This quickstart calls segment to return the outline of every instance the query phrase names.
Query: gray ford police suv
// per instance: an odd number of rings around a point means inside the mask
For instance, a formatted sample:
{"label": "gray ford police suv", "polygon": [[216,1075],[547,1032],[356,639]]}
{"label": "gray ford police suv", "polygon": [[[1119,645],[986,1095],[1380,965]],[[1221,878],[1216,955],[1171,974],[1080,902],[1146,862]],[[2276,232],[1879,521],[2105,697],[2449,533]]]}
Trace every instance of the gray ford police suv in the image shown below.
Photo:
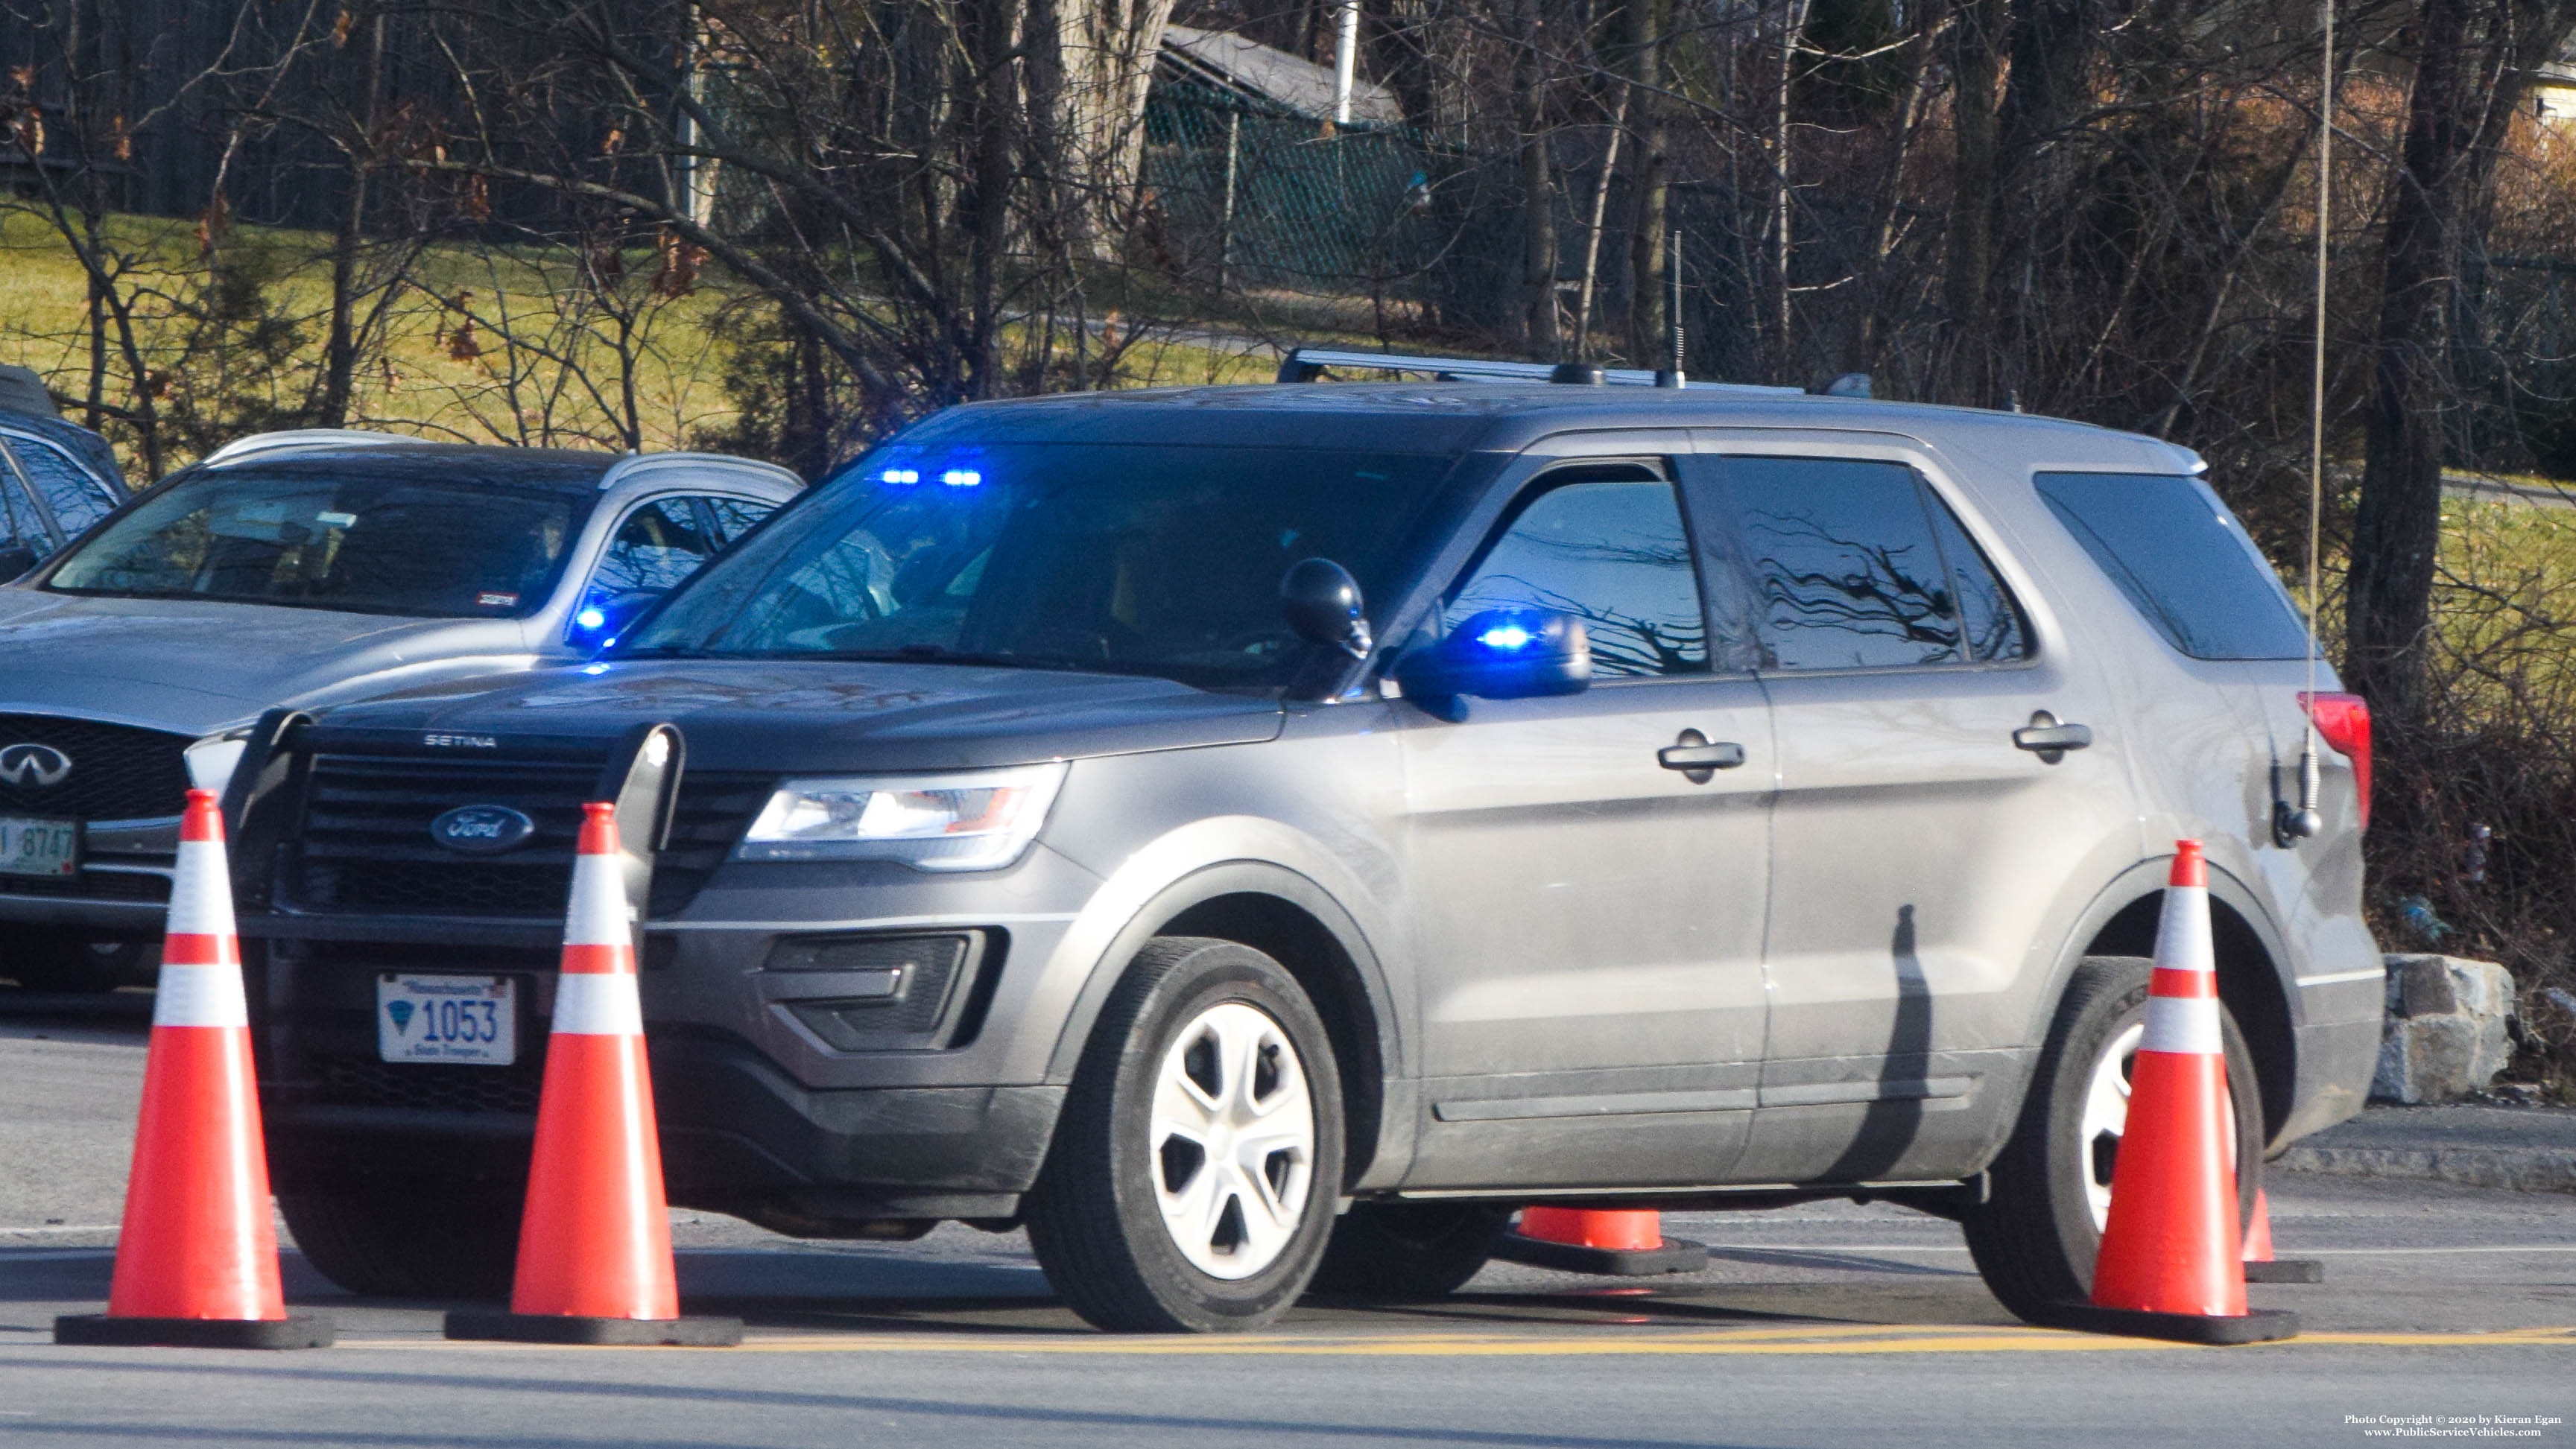
{"label": "gray ford police suv", "polygon": [[[586,664],[263,719],[228,791],[282,1208],[315,1265],[364,1292],[493,1293],[507,1283],[580,801],[618,801],[636,898],[650,1048],[672,1199],[806,1236],[911,1238],[942,1219],[1027,1228],[1052,1283],[1092,1323],[1156,1331],[1258,1326],[1305,1292],[1444,1293],[1477,1271],[1514,1205],[1763,1206],[1826,1196],[1886,1197],[1959,1219],[1997,1295],[2022,1311],[2090,1280],[2171,842],[2207,841],[2245,1194],[2265,1153],[2359,1109],[2380,1034],[2381,965],[2359,914],[2368,717],[2311,671],[2294,607],[2183,449],[2066,421],[1760,390],[1435,380],[1061,396],[957,408],[922,422],[779,513]],[[2322,784],[2299,779],[2311,727],[2324,740]]]}

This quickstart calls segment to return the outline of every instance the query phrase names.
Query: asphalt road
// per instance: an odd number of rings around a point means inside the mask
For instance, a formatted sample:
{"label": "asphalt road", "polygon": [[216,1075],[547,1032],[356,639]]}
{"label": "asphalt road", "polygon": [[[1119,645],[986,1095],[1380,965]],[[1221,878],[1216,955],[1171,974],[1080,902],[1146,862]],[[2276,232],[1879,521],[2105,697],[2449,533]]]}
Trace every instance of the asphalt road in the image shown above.
{"label": "asphalt road", "polygon": [[2282,1250],[2326,1261],[2325,1285],[2254,1287],[2255,1305],[2300,1309],[2308,1331],[2295,1343],[2210,1351],[2020,1327],[1985,1294],[1951,1225],[1891,1208],[1836,1204],[1757,1214],[1674,1215],[1667,1231],[1712,1245],[1708,1273],[1627,1285],[1498,1264],[1452,1299],[1393,1308],[1308,1303],[1271,1334],[1225,1339],[1118,1338],[1091,1333],[1053,1302],[1022,1238],[951,1226],[909,1245],[796,1243],[723,1218],[678,1214],[682,1290],[694,1309],[743,1313],[753,1333],[737,1350],[570,1350],[445,1344],[435,1337],[441,1304],[352,1300],[288,1257],[289,1298],[338,1317],[341,1347],[286,1355],[56,1348],[51,1315],[95,1309],[105,1293],[140,1053],[139,1019],[0,1015],[0,1440],[10,1446],[162,1439],[214,1444],[675,1446],[934,1445],[1499,1445],[1527,1449],[1686,1445],[2339,1444],[2364,1442],[2376,1416],[2435,1416],[2430,1428],[2576,1445],[2576,1195],[2280,1174],[2272,1187]]}

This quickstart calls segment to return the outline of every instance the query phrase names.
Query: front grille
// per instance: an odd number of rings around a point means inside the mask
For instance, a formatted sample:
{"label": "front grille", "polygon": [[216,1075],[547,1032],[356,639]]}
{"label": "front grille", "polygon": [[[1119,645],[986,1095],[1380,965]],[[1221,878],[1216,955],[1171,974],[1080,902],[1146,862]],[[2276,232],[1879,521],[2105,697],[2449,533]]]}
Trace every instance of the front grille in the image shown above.
{"label": "front grille", "polygon": [[193,737],[84,719],[34,714],[0,714],[0,751],[20,742],[50,746],[72,760],[72,769],[54,786],[0,780],[0,812],[92,821],[176,817],[183,811],[188,783],[183,753]]}
{"label": "front grille", "polygon": [[[487,760],[459,761],[324,754],[314,759],[298,853],[285,883],[286,903],[313,912],[559,919],[566,907],[582,806],[597,785],[597,764]],[[648,916],[664,917],[683,908],[732,847],[771,788],[768,778],[684,773],[670,843],[657,859]],[[508,806],[528,816],[538,827],[526,843],[497,857],[461,857],[432,842],[430,822],[452,808],[476,804]]]}
{"label": "front grille", "polygon": [[158,875],[84,870],[72,878],[0,875],[0,896],[30,896],[166,904],[170,896],[170,879]]}
{"label": "front grille", "polygon": [[407,1109],[456,1113],[535,1114],[542,1077],[542,1050],[525,1053],[508,1067],[458,1065],[387,1063],[371,1055],[348,1053],[312,1053],[306,1058],[314,1079],[311,1101],[328,1105]]}

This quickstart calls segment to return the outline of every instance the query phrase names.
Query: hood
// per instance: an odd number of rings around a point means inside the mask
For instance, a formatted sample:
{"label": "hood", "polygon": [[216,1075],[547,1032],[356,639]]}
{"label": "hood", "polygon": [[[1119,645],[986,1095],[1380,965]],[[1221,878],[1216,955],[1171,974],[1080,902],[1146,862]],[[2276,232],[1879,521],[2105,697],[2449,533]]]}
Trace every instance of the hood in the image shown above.
{"label": "hood", "polygon": [[66,712],[181,733],[199,734],[249,721],[271,705],[317,705],[400,689],[442,675],[524,668],[532,661],[517,621],[408,619],[252,604],[89,597],[0,587],[0,711]]}
{"label": "hood", "polygon": [[328,711],[326,726],[494,738],[506,753],[513,739],[554,744],[611,740],[641,722],[667,721],[681,728],[691,765],[715,770],[799,773],[975,768],[1141,751],[1264,741],[1277,736],[1285,716],[1268,698],[1214,693],[1159,679],[1022,669],[899,663],[644,660],[547,670],[505,682],[438,686]]}

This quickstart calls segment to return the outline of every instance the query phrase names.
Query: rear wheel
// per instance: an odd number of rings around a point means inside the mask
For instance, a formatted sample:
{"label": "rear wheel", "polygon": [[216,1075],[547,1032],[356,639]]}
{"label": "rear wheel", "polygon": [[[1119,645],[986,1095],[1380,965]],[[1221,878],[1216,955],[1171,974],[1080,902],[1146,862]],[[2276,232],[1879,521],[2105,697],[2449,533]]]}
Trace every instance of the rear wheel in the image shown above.
{"label": "rear wheel", "polygon": [[1509,1204],[1364,1202],[1353,1205],[1336,1223],[1311,1289],[1315,1292],[1334,1296],[1402,1301],[1446,1296],[1470,1281],[1489,1259],[1514,1210]]}
{"label": "rear wheel", "polygon": [[1294,978],[1267,955],[1237,943],[1173,936],[1148,943],[1112,993],[1077,1070],[1046,1166],[1028,1200],[1025,1219],[1039,1261],[1064,1301],[1089,1322],[1112,1331],[1219,1331],[1257,1328],[1283,1313],[1305,1287],[1324,1248],[1341,1179],[1343,1123],[1334,1061],[1324,1027]]}
{"label": "rear wheel", "polygon": [[445,1298],[508,1298],[512,1287],[522,1210],[521,1194],[491,1185],[430,1180],[390,1180],[329,1192],[280,1194],[278,1205],[304,1258],[323,1275],[351,1292],[371,1296]]}
{"label": "rear wheel", "polygon": [[[2141,1038],[2152,962],[2134,957],[2088,957],[2069,982],[2014,1135],[1990,1169],[1990,1200],[1967,1210],[1961,1220],[1969,1248],[1991,1292],[2016,1315],[2029,1320],[2051,1303],[2081,1302],[2089,1297],[2119,1142],[2125,1130],[2130,1067]],[[2222,1030],[2229,1079],[2240,1226],[2249,1219],[2262,1168],[2262,1110],[2251,1055],[2231,1015],[2222,1008]]]}

